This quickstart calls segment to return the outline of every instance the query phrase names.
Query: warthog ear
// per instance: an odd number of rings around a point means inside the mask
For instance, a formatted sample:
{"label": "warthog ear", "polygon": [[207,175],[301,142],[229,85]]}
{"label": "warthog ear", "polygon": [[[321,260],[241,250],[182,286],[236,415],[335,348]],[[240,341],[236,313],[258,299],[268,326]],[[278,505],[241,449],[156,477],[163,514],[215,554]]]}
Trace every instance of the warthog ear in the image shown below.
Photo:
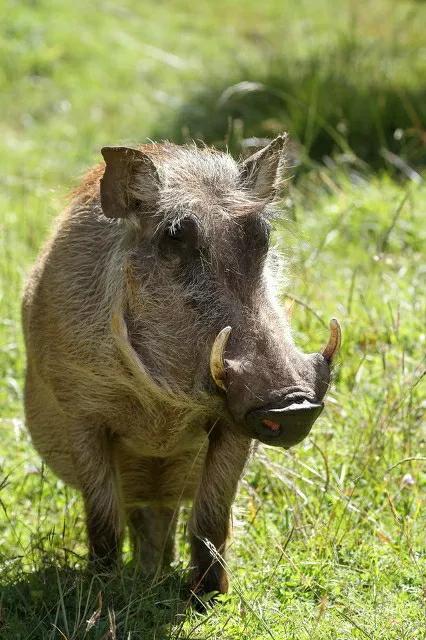
{"label": "warthog ear", "polygon": [[111,218],[122,218],[127,216],[130,211],[143,207],[153,209],[158,199],[159,189],[160,184],[156,168],[151,159],[146,154],[139,150],[126,147],[103,147],[101,151],[106,164],[104,174],[100,182],[100,189],[101,203],[104,215]]}
{"label": "warthog ear", "polygon": [[284,149],[287,138],[287,134],[281,134],[265,147],[252,155],[242,163],[240,173],[242,183],[245,187],[253,192],[259,199],[268,201],[274,198],[276,191],[276,184],[280,165],[284,156]]}

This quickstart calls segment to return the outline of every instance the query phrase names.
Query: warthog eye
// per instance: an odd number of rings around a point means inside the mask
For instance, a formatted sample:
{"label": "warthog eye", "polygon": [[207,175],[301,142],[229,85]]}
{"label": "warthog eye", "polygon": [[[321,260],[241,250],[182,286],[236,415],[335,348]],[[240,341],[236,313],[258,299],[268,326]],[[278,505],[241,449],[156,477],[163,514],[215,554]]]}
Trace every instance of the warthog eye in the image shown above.
{"label": "warthog eye", "polygon": [[199,243],[199,230],[197,220],[192,217],[186,217],[166,227],[160,240],[159,246],[161,254],[166,258],[181,257],[190,257],[199,251],[200,246]]}
{"label": "warthog eye", "polygon": [[180,226],[176,226],[178,227],[169,227],[166,232],[169,238],[170,239],[179,242],[183,241],[185,238],[185,230]]}
{"label": "warthog eye", "polygon": [[270,222],[262,218],[258,227],[255,231],[254,235],[257,242],[263,247],[267,249],[269,245],[270,238],[272,226],[271,226]]}

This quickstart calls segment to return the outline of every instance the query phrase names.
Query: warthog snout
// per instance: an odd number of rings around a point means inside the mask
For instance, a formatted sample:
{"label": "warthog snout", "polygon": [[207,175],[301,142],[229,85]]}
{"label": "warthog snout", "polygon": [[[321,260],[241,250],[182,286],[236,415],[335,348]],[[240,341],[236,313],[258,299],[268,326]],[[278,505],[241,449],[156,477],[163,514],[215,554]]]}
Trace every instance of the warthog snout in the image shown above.
{"label": "warthog snout", "polygon": [[250,411],[246,416],[246,424],[253,438],[255,438],[266,444],[288,448],[302,441],[309,433],[313,424],[323,410],[323,403],[315,403],[310,401],[305,398],[300,398],[296,400],[292,399],[289,404],[274,408],[264,407]]}
{"label": "warthog snout", "polygon": [[[270,445],[288,448],[302,441],[309,433],[315,421],[321,413],[324,406],[322,401],[330,381],[330,372],[333,359],[339,350],[341,339],[340,325],[336,319],[330,321],[330,336],[327,344],[320,353],[307,355],[298,351],[291,342],[280,342],[270,337],[259,346],[255,340],[249,341],[250,347],[249,365],[240,364],[245,360],[240,354],[241,346],[238,341],[229,348],[228,343],[232,330],[230,326],[224,327],[218,334],[212,346],[210,358],[210,370],[212,378],[216,385],[225,395],[228,407],[235,420],[248,436]],[[244,334],[244,330],[240,330],[240,336]]]}

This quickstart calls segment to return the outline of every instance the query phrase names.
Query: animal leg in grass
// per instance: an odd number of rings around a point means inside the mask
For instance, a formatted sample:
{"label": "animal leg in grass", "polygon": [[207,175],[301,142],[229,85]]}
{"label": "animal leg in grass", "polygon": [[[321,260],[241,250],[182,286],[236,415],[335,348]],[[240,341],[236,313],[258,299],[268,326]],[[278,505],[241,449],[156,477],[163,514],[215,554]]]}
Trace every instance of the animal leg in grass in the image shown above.
{"label": "animal leg in grass", "polygon": [[170,565],[174,558],[174,546],[178,509],[160,506],[145,506],[132,509],[128,515],[131,540],[135,559],[140,565],[142,572],[146,575],[153,575]]}
{"label": "animal leg in grass", "polygon": [[109,435],[101,430],[90,431],[86,429],[83,438],[73,438],[74,443],[79,443],[78,451],[74,451],[78,472],[80,488],[83,494],[85,509],[89,551],[89,559],[98,570],[105,571],[114,570],[120,559],[124,528],[120,494],[119,478],[115,466],[112,444]]}
{"label": "animal leg in grass", "polygon": [[211,592],[227,593],[228,587],[228,578],[220,559],[215,559],[215,553],[219,554],[221,559],[225,557],[226,545],[230,524],[231,506],[235,496],[238,482],[249,454],[250,446],[250,439],[230,432],[218,424],[211,436],[203,470],[192,512],[190,526],[191,550],[193,571],[191,583],[192,590],[198,595]]}

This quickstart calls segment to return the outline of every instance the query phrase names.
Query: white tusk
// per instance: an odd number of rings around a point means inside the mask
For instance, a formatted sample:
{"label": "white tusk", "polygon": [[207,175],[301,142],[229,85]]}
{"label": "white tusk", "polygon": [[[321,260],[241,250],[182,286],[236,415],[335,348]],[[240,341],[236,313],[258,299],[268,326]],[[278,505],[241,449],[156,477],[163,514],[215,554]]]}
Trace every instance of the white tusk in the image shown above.
{"label": "white tusk", "polygon": [[226,391],[225,380],[225,376],[224,353],[231,330],[231,326],[227,326],[220,331],[216,337],[211,350],[210,359],[210,369],[211,375],[216,385],[223,390]]}
{"label": "white tusk", "polygon": [[341,328],[339,323],[337,319],[333,318],[330,321],[330,336],[328,342],[326,346],[322,352],[323,357],[330,362],[331,362],[334,357],[340,349],[341,341]]}

